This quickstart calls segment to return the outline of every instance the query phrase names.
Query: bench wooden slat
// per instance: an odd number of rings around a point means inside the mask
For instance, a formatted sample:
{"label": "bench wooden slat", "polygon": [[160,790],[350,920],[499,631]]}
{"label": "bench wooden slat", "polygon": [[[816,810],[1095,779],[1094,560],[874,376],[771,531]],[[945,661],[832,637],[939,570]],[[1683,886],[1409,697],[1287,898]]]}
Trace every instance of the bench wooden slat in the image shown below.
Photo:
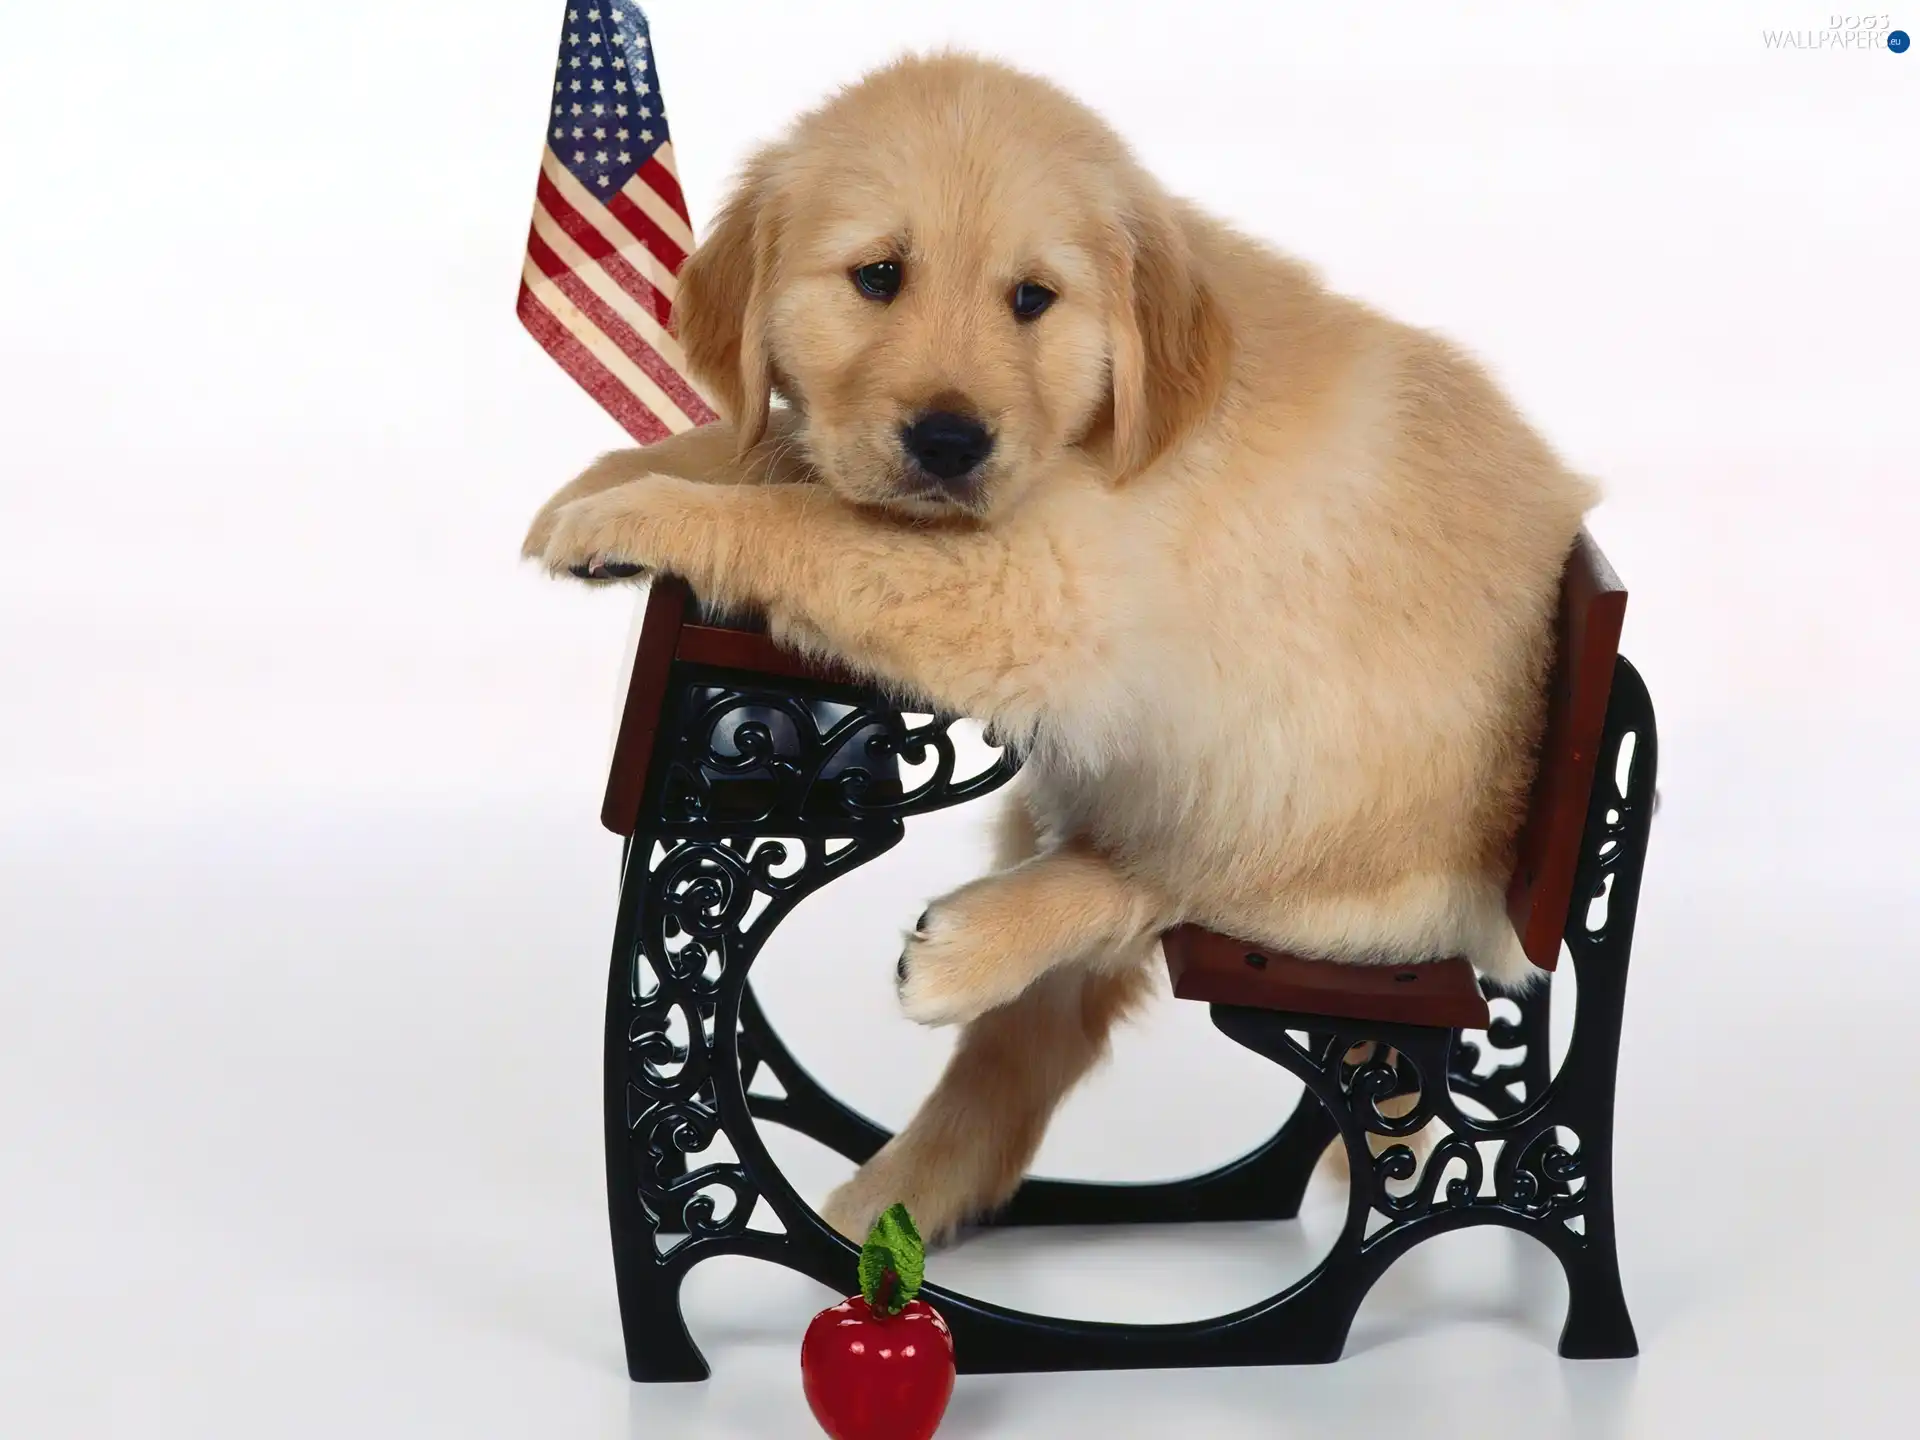
{"label": "bench wooden slat", "polygon": [[1183,999],[1325,1016],[1406,1024],[1481,1029],[1489,1023],[1489,1010],[1470,964],[1460,957],[1408,965],[1349,964],[1297,956],[1269,947],[1253,945],[1189,924],[1165,933],[1162,942],[1175,996]]}

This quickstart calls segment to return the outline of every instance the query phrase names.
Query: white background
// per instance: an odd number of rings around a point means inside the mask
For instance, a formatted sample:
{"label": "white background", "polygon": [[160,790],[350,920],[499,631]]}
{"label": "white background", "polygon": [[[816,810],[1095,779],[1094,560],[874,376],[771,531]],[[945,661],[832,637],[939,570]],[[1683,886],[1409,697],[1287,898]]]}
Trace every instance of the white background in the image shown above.
{"label": "white background", "polygon": [[[337,0],[321,4],[9,4],[0,18],[0,1433],[9,1436],[805,1436],[796,1347],[819,1287],[736,1261],[696,1273],[688,1308],[716,1375],[706,1386],[635,1389],[622,1371],[598,1170],[599,1017],[618,848],[595,819],[628,601],[542,581],[513,559],[531,510],[618,432],[525,335],[511,315],[562,0]],[[1458,1236],[1400,1266],[1362,1310],[1345,1362],[1322,1369],[963,1379],[944,1434],[1469,1435],[1891,1434],[1912,1331],[1917,908],[1915,709],[1920,55],[1767,49],[1762,28],[1825,29],[1826,5],[1490,6],[657,0],[649,9],[685,187],[699,226],[747,148],[831,88],[904,47],[956,40],[1056,76],[1112,118],[1170,185],[1320,265],[1333,283],[1474,348],[1608,499],[1592,525],[1633,591],[1626,642],[1661,710],[1663,782],[1622,1057],[1618,1163],[1622,1260],[1643,1356],[1579,1366],[1553,1356],[1563,1291],[1550,1261],[1507,1235]],[[881,1120],[902,1120],[948,1043],[895,1017],[888,987],[897,929],[980,860],[977,814],[923,825],[899,851],[803,910],[760,964],[761,989],[804,1060]],[[934,1277],[1001,1299],[1117,1318],[1193,1316],[1251,1300],[1311,1265],[1332,1201],[1319,1189],[1302,1224],[1163,1235],[995,1235],[934,1258]],[[1047,1170],[1147,1177],[1217,1161],[1263,1132],[1287,1087],[1167,1001],[1068,1108],[1041,1158]],[[789,1148],[815,1194],[845,1167]]]}

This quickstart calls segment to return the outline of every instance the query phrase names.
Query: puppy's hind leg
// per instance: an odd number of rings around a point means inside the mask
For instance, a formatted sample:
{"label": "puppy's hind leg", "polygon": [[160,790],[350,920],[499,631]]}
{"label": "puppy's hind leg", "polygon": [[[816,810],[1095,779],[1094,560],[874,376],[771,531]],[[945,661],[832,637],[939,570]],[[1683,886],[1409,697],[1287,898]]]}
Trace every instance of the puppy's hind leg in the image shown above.
{"label": "puppy's hind leg", "polygon": [[1104,1055],[1111,1026],[1149,992],[1155,946],[1148,942],[1123,964],[1115,962],[1098,970],[1066,965],[1049,972],[1012,1002],[967,1024],[943,1077],[908,1125],[827,1199],[822,1214],[835,1229],[858,1243],[882,1209],[904,1202],[927,1238],[946,1238],[959,1223],[988,1212],[1009,1198],[1025,1173],[1058,1103]]}

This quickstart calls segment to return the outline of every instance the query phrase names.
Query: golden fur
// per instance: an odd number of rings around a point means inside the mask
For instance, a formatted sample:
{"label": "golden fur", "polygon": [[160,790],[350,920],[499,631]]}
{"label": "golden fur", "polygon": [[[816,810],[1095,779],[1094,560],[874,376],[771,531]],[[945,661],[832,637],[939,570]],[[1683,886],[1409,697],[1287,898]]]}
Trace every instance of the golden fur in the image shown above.
{"label": "golden fur", "polygon": [[[1002,1201],[1024,1172],[1056,1103],[1101,1055],[1110,1025],[1147,991],[1159,932],[1181,920],[1335,959],[1386,962],[1460,952],[1503,984],[1529,975],[1501,901],[1536,738],[1558,575],[1593,493],[1522,421],[1478,366],[1447,343],[1326,290],[1306,268],[1166,195],[1098,118],[1047,83],[965,56],[904,60],[838,95],[757,156],[682,276],[676,319],[690,362],[728,416],[727,424],[606,457],[548,502],[524,547],[556,574],[618,561],[685,576],[705,598],[766,613],[776,637],[1010,736],[1027,755],[992,874],[934,902],[902,956],[902,1005],[916,1020],[967,1026],[947,1073],[908,1127],[828,1202],[827,1218],[850,1237],[897,1199],[934,1235]],[[919,412],[959,407],[991,424],[997,441],[977,489],[946,503],[915,494],[899,434]],[[905,266],[900,295],[884,305],[858,293],[849,271],[885,258]],[[1022,324],[1007,297],[1024,280],[1058,292],[1051,310]]]}

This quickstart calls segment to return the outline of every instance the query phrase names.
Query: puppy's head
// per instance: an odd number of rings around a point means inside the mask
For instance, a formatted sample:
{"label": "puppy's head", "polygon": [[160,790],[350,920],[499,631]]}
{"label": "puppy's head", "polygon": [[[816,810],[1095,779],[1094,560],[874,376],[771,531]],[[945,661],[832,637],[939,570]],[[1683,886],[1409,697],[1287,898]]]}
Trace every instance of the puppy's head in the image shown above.
{"label": "puppy's head", "polygon": [[987,517],[1016,500],[1062,451],[1082,447],[1118,478],[1147,467],[1214,405],[1226,369],[1227,329],[1218,305],[1196,273],[1181,216],[1099,119],[1045,82],[966,56],[901,61],[841,94],[755,158],[682,275],[674,322],[690,363],[751,446],[761,437],[775,392],[801,413],[803,441],[820,476],[850,501],[925,517]]}

